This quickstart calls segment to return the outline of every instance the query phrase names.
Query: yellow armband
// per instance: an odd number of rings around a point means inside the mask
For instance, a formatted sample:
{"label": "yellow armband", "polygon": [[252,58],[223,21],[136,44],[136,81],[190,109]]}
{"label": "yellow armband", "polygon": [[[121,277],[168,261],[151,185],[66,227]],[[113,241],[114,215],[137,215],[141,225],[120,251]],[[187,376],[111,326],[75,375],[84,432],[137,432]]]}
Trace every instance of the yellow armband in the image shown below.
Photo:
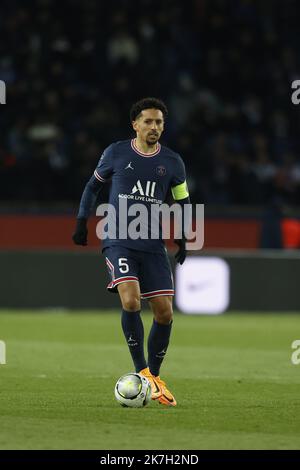
{"label": "yellow armband", "polygon": [[172,195],[175,201],[176,200],[180,200],[188,197],[189,195],[189,194],[186,181],[184,181],[184,182],[172,188],[171,189]]}

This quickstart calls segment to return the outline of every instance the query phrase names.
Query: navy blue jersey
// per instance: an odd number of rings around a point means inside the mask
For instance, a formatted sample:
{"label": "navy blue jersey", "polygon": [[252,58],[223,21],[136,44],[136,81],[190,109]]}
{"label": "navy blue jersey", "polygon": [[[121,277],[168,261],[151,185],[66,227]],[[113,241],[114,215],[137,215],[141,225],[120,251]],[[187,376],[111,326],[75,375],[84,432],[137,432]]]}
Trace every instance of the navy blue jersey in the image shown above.
{"label": "navy blue jersey", "polygon": [[[115,245],[119,245],[136,250],[161,253],[165,251],[160,229],[159,239],[119,239],[119,226],[122,221],[119,211],[119,205],[120,199],[126,199],[128,207],[138,203],[147,207],[149,215],[153,204],[162,204],[171,190],[177,187],[182,189],[186,179],[184,163],[179,155],[168,148],[158,143],[156,151],[151,154],[144,154],[135,147],[135,139],[113,143],[107,147],[102,155],[94,172],[94,186],[111,180],[109,203],[114,206],[116,213],[117,239],[107,239],[103,241],[103,248]],[[86,208],[81,205],[79,216],[86,216]],[[137,216],[129,216],[127,220],[128,224]],[[187,197],[185,192],[182,197]]]}

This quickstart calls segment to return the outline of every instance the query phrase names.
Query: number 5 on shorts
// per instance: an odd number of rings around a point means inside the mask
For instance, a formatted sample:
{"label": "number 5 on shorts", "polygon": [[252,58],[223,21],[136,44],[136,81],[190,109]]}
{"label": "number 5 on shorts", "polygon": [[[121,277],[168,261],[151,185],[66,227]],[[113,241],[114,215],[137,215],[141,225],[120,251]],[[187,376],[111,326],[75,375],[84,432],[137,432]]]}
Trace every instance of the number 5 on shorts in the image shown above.
{"label": "number 5 on shorts", "polygon": [[128,259],[126,258],[120,258],[118,259],[119,265],[119,269],[122,274],[128,273],[129,271],[129,267],[127,263]]}

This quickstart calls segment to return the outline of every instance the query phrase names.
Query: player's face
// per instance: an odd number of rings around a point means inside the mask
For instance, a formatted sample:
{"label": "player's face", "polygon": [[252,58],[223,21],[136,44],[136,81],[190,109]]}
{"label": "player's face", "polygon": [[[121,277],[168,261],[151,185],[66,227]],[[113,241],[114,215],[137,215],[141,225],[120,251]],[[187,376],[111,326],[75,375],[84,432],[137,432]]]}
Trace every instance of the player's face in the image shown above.
{"label": "player's face", "polygon": [[163,114],[160,110],[154,109],[145,109],[141,113],[133,123],[133,127],[137,134],[137,137],[142,141],[146,143],[150,146],[155,145],[159,139],[163,131],[164,127],[164,123]]}

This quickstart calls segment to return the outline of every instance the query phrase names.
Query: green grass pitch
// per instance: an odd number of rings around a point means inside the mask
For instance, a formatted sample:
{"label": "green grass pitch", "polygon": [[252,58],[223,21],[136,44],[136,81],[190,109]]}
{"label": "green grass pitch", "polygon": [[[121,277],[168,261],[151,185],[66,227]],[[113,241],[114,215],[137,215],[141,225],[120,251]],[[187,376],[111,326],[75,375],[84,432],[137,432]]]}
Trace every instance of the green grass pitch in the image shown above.
{"label": "green grass pitch", "polygon": [[[160,374],[178,399],[177,408],[167,408],[154,402],[142,409],[124,409],[114,400],[114,385],[119,376],[132,370],[131,360],[121,331],[119,313],[106,311],[101,314],[94,312],[61,313],[29,312],[0,312],[0,339],[6,341],[7,365],[0,365],[0,449],[198,449],[300,449],[300,366],[291,364],[292,342],[300,337],[300,314],[248,314],[228,313],[216,317],[175,315],[172,341]],[[151,323],[151,315],[147,312],[143,316],[147,334]]]}

